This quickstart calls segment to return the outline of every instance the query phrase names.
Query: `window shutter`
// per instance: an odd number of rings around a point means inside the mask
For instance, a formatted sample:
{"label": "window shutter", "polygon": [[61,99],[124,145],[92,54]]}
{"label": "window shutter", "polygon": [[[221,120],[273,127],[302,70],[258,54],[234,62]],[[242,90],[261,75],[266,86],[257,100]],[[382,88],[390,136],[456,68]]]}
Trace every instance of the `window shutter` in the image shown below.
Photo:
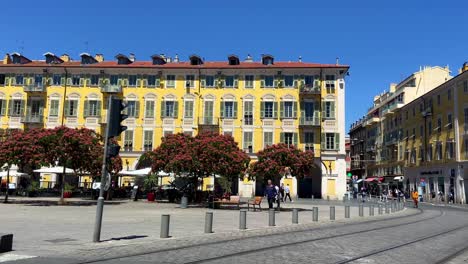
{"label": "window shutter", "polygon": [[86,117],[90,116],[89,106],[89,102],[87,99],[84,103],[84,117]]}
{"label": "window shutter", "polygon": [[201,87],[205,87],[206,85],[206,79],[205,75],[200,75],[200,85]]}
{"label": "window shutter", "polygon": [[5,82],[4,86],[9,86],[10,77],[9,79],[8,75],[6,75],[5,78]]}
{"label": "window shutter", "polygon": [[318,78],[314,78],[314,82],[313,83],[315,88],[321,88],[320,85],[320,80]]}
{"label": "window shutter", "polygon": [[12,116],[13,112],[14,106],[13,107],[14,104],[12,99],[11,98],[8,102],[8,115],[11,116]]}
{"label": "window shutter", "polygon": [[101,107],[102,103],[101,101],[97,101],[97,103],[96,108],[97,108],[96,112],[98,117],[102,116],[101,115]]}
{"label": "window shutter", "polygon": [[174,111],[173,116],[174,118],[178,118],[178,101],[175,101],[174,104]]}
{"label": "window shutter", "polygon": [[159,76],[156,77],[155,86],[157,87],[161,87],[161,80]]}
{"label": "window shutter", "polygon": [[67,85],[72,85],[72,78],[70,77],[68,77],[66,81]]}
{"label": "window shutter", "polygon": [[24,114],[25,100],[20,100],[21,104],[20,102],[20,111],[19,115],[22,116]]}
{"label": "window shutter", "polygon": [[260,117],[263,118],[265,117],[265,102],[261,102],[261,108],[260,106],[261,110]]}
{"label": "window shutter", "polygon": [[284,101],[281,101],[280,104],[280,118],[284,118],[285,117],[284,112]]}
{"label": "window shutter", "polygon": [[238,88],[238,86],[239,76],[237,75],[234,76],[234,80],[233,84],[234,88]]}
{"label": "window shutter", "polygon": [[321,148],[322,150],[326,150],[326,133],[322,133],[321,136]]}
{"label": "window shutter", "polygon": [[293,133],[293,144],[297,149],[298,145],[298,133]]}
{"label": "window shutter", "polygon": [[340,149],[340,140],[339,133],[335,133],[335,149],[338,150]]}
{"label": "window shutter", "polygon": [[64,105],[65,109],[65,116],[69,116],[69,112],[70,104],[69,100],[66,100],[65,103],[65,107]]}
{"label": "window shutter", "polygon": [[280,143],[285,143],[284,140],[285,142],[285,137],[283,132],[280,132]]}
{"label": "window shutter", "polygon": [[86,86],[88,86],[88,88],[91,84],[91,77],[88,73],[86,76]]}
{"label": "window shutter", "polygon": [[224,101],[221,101],[220,104],[220,118],[224,118],[225,117],[224,110]]}
{"label": "window shutter", "polygon": [[136,87],[139,88],[141,87],[142,81],[141,76],[136,77],[138,78],[136,81]]}
{"label": "window shutter", "polygon": [[335,102],[330,102],[330,118],[333,118],[334,120],[335,116]]}
{"label": "window shutter", "polygon": [[238,105],[238,103],[237,102],[233,102],[233,118],[236,119],[237,119]]}
{"label": "window shutter", "polygon": [[32,109],[31,100],[28,100],[27,102],[26,111],[26,115],[30,115],[32,113]]}
{"label": "window shutter", "polygon": [[7,101],[3,99],[4,100],[0,100],[1,106],[0,110],[0,114],[1,116],[5,116],[6,115]]}
{"label": "window shutter", "polygon": [[326,114],[326,102],[322,102],[322,116],[323,118],[327,117]]}
{"label": "window shutter", "polygon": [[262,88],[265,87],[265,76],[264,75],[260,75],[260,85],[261,83],[260,87]]}
{"label": "window shutter", "polygon": [[300,114],[302,120],[303,118],[305,122],[305,104],[302,100],[300,103]]}
{"label": "window shutter", "polygon": [[274,119],[278,118],[278,102],[274,102],[273,105],[273,117]]}
{"label": "window shutter", "polygon": [[79,81],[79,85],[82,86],[84,85],[84,78],[82,78],[80,77]]}
{"label": "window shutter", "polygon": [[140,103],[141,102],[137,101],[135,103],[135,118],[138,118],[139,116],[140,107]]}
{"label": "window shutter", "polygon": [[165,111],[166,103],[167,102],[163,101],[161,103],[161,118],[167,117],[165,115]]}
{"label": "window shutter", "polygon": [[293,118],[297,118],[297,102],[293,102]]}

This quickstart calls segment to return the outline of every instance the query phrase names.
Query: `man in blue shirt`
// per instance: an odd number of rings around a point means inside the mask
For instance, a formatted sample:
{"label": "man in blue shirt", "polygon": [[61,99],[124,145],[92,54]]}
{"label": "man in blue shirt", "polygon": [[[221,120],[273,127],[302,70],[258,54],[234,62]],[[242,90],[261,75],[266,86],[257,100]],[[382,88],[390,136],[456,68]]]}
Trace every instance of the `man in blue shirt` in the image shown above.
{"label": "man in blue shirt", "polygon": [[265,189],[264,196],[266,196],[268,201],[269,207],[271,210],[273,207],[273,205],[275,201],[277,193],[277,191],[274,185],[273,185],[271,180],[268,180],[268,183]]}

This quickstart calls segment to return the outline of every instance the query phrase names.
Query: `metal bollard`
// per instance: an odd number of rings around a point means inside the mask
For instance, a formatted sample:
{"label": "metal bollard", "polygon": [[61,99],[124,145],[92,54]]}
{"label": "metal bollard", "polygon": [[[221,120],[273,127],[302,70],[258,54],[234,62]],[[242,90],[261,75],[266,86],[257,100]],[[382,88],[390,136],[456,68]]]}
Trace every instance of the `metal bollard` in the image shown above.
{"label": "metal bollard", "polygon": [[180,208],[186,209],[188,206],[188,197],[184,196],[181,198],[181,201]]}
{"label": "metal bollard", "polygon": [[318,207],[313,207],[313,212],[312,217],[314,222],[317,222],[318,220]]}
{"label": "metal bollard", "polygon": [[213,233],[213,227],[212,229],[213,223],[213,212],[206,212],[205,219],[205,228],[204,233]]}
{"label": "metal bollard", "polygon": [[311,199],[314,200],[314,195],[313,196],[312,194]]}
{"label": "metal bollard", "polygon": [[273,209],[269,209],[269,226],[275,226],[275,210]]}
{"label": "metal bollard", "polygon": [[362,217],[364,216],[364,211],[363,204],[359,204],[359,216]]}
{"label": "metal bollard", "polygon": [[327,196],[327,201],[330,201],[330,196]]}
{"label": "metal bollard", "polygon": [[247,211],[245,209],[241,209],[243,210],[240,210],[240,216],[239,229],[243,230],[247,229],[246,220]]}
{"label": "metal bollard", "polygon": [[369,216],[374,216],[374,205],[369,205]]}
{"label": "metal bollard", "polygon": [[170,217],[170,215],[162,215],[161,219],[161,223],[160,238],[168,238],[169,236]]}
{"label": "metal bollard", "polygon": [[381,215],[383,214],[383,208],[381,204],[379,204],[378,207],[378,214]]}
{"label": "metal bollard", "polygon": [[350,207],[351,206],[347,205],[345,207],[345,218],[350,218]]}
{"label": "metal bollard", "polygon": [[385,213],[388,214],[390,213],[390,211],[388,203],[386,203],[385,206]]}
{"label": "metal bollard", "polygon": [[330,206],[330,220],[333,220],[331,221],[335,220],[335,206]]}
{"label": "metal bollard", "polygon": [[292,215],[292,223],[294,224],[298,224],[299,221],[298,210],[297,208],[293,208]]}

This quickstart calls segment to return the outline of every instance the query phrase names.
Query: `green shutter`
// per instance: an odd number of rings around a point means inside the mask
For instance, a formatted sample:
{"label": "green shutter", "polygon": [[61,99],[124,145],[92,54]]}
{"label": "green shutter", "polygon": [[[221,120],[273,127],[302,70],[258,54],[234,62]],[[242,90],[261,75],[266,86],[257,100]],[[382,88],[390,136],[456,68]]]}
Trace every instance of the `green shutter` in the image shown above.
{"label": "green shutter", "polygon": [[236,119],[237,119],[238,105],[238,103],[236,102],[233,103],[233,109],[234,107],[233,112],[233,118]]}
{"label": "green shutter", "polygon": [[156,79],[155,83],[155,87],[160,87],[161,85],[161,77],[157,76]]}
{"label": "green shutter", "polygon": [[221,101],[220,104],[220,118],[224,118],[225,116],[224,109],[225,111],[224,106],[224,101]]}
{"label": "green shutter", "polygon": [[101,115],[102,102],[101,101],[97,101],[97,103],[96,108],[97,108],[96,112],[98,117],[102,116]]}
{"label": "green shutter", "polygon": [[13,107],[14,109],[13,104],[14,106],[13,99],[10,99],[8,102],[8,115],[11,116],[12,116],[13,112]]}
{"label": "green shutter", "polygon": [[300,103],[300,113],[301,123],[303,119],[304,122],[305,120],[305,104],[302,100]]}
{"label": "green shutter", "polygon": [[335,133],[335,149],[338,150],[340,149],[340,135],[339,133]]}
{"label": "green shutter", "polygon": [[79,85],[82,86],[83,86],[84,82],[84,78],[82,78],[80,77],[79,81]]}
{"label": "green shutter", "polygon": [[87,99],[84,103],[84,117],[86,117],[90,116],[89,106],[89,102]]}
{"label": "green shutter", "polygon": [[317,89],[321,88],[320,85],[320,80],[318,78],[314,78],[314,83],[313,81],[314,87],[315,88],[319,88]]}
{"label": "green shutter", "polygon": [[206,76],[204,75],[200,75],[199,79],[200,77],[200,85],[201,87],[205,87],[206,85]]}
{"label": "green shutter", "polygon": [[65,103],[65,107],[64,105],[65,109],[65,116],[69,116],[69,112],[70,104],[69,100],[66,100]]}
{"label": "green shutter", "polygon": [[265,76],[264,75],[260,75],[260,86],[261,88],[265,87]]}
{"label": "green shutter", "polygon": [[8,75],[5,75],[5,78],[4,83],[5,81],[4,85],[5,87],[9,86],[10,77],[9,79]]}
{"label": "green shutter", "polygon": [[166,101],[162,101],[161,106],[161,118],[167,117],[165,115],[165,113]]}
{"label": "green shutter", "polygon": [[0,100],[1,107],[0,110],[0,114],[1,116],[5,116],[6,114],[7,105],[7,101],[5,99],[1,99],[3,100]]}
{"label": "green shutter", "polygon": [[174,118],[178,118],[178,101],[175,101],[174,104],[174,111],[173,116]]}
{"label": "green shutter", "polygon": [[326,102],[322,102],[322,116],[323,118],[327,117],[326,114]]}
{"label": "green shutter", "polygon": [[32,112],[32,107],[31,102],[32,104],[31,100],[28,100],[26,104],[26,115],[30,115]]}
{"label": "green shutter", "polygon": [[273,117],[274,119],[278,118],[278,102],[273,102]]}
{"label": "green shutter", "polygon": [[234,88],[238,88],[238,82],[239,76],[237,75],[234,76],[234,80],[233,84]]}
{"label": "green shutter", "polygon": [[24,113],[25,104],[25,100],[20,100],[21,102],[20,107],[20,111],[19,115],[22,116]]}
{"label": "green shutter", "polygon": [[298,133],[293,133],[293,144],[297,149],[298,145]]}
{"label": "green shutter", "polygon": [[265,102],[261,102],[261,108],[260,106],[261,110],[260,113],[260,117],[263,118],[265,117]]}
{"label": "green shutter", "polygon": [[138,101],[136,101],[135,104],[135,116],[133,117],[138,118],[139,116],[140,106],[140,102]]}
{"label": "green shutter", "polygon": [[66,81],[66,84],[70,86],[71,84],[72,86],[72,78],[70,77],[68,77]]}
{"label": "green shutter", "polygon": [[330,102],[330,118],[336,119],[334,118],[336,118],[335,115],[335,102]]}
{"label": "green shutter", "polygon": [[293,102],[293,118],[297,118],[297,102]]}
{"label": "green shutter", "polygon": [[321,150],[325,150],[326,148],[326,133],[321,133]]}
{"label": "green shutter", "polygon": [[280,118],[284,118],[285,117],[284,114],[284,101],[281,101],[280,104]]}
{"label": "green shutter", "polygon": [[320,103],[318,102],[314,102],[314,119],[319,119],[320,117]]}

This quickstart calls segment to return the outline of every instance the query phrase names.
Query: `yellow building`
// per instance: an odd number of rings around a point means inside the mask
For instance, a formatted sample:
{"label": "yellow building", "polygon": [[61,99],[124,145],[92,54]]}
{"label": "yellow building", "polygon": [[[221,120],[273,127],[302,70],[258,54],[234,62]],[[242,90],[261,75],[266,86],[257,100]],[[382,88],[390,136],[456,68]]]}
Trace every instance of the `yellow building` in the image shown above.
{"label": "yellow building", "polygon": [[[205,61],[195,54],[186,61],[155,54],[149,61],[138,61],[133,54],[129,56],[118,54],[113,61],[105,61],[102,55],[93,56],[83,52],[78,60],[73,60],[67,55],[57,56],[48,52],[43,60],[31,60],[19,53],[7,54],[0,66],[0,128],[5,129],[39,127],[52,128],[61,125],[72,127],[86,127],[102,133],[106,123],[107,99],[110,94],[126,100],[128,118],[124,122],[128,129],[120,136],[121,154],[125,169],[136,168],[141,153],[153,149],[161,143],[161,138],[168,134],[183,133],[194,135],[203,131],[211,131],[232,135],[241,148],[255,157],[255,153],[271,144],[282,142],[314,151],[323,172],[318,172],[316,186],[320,186],[313,195],[340,196],[344,194],[345,183],[344,144],[344,79],[349,67],[344,65],[295,62],[275,62],[272,55],[262,55],[261,61],[255,61],[249,56],[243,61],[233,54],[226,61],[216,62]],[[305,187],[302,196],[311,195]]]}

